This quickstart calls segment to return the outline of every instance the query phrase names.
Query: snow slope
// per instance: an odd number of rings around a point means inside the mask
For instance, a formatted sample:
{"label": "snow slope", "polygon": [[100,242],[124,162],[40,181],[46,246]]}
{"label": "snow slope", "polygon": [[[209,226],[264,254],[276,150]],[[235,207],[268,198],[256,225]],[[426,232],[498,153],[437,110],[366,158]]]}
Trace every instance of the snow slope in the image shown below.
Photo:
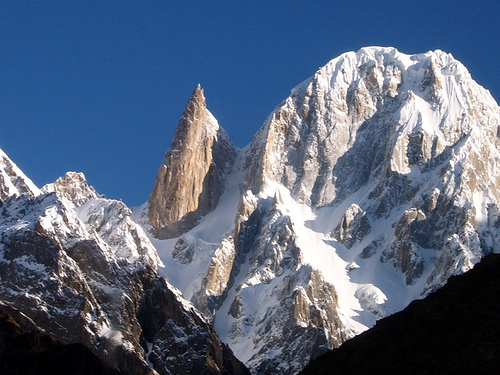
{"label": "snow slope", "polygon": [[0,148],[0,200],[4,200],[11,196],[24,194],[28,194],[35,196],[39,194],[39,189],[17,166]]}

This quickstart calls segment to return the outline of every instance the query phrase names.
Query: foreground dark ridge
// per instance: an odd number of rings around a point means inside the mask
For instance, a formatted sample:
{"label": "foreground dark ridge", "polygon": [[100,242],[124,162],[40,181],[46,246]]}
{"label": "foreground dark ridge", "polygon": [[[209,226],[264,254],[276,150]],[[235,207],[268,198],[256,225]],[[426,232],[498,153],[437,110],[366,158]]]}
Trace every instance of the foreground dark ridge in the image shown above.
{"label": "foreground dark ridge", "polygon": [[365,374],[498,374],[500,369],[500,254],[491,254],[486,257],[470,271],[462,275],[452,277],[444,287],[422,300],[414,301],[404,310],[379,321],[375,327],[348,341],[338,348],[312,361],[300,374],[304,375]]}
{"label": "foreground dark ridge", "polygon": [[98,375],[117,375],[121,373],[105,364],[85,346],[79,343],[65,344],[51,336],[40,331],[33,323],[29,324],[29,320],[13,310],[11,311],[12,315],[5,311],[0,310],[0,373],[4,375],[41,375],[46,374],[57,375],[62,374],[83,375],[89,374]]}

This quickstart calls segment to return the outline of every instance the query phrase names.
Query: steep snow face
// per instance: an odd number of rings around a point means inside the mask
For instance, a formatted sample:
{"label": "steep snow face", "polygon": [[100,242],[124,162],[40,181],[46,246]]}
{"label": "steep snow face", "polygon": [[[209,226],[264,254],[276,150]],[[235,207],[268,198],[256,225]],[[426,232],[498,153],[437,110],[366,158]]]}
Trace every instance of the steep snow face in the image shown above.
{"label": "steep snow face", "polygon": [[11,196],[18,196],[22,194],[28,194],[32,196],[35,196],[39,194],[39,190],[36,186],[17,166],[0,148],[0,201],[4,201]]}
{"label": "steep snow face", "polygon": [[[79,342],[87,346],[107,363],[125,373],[144,374],[165,374],[200,371],[200,372],[245,374],[245,368],[220,341],[212,329],[191,304],[184,300],[177,291],[158,275],[158,269],[162,264],[155,249],[141,227],[135,222],[131,210],[121,202],[100,197],[80,173],[70,172],[52,184],[45,186],[37,197],[27,195],[13,196],[6,200],[0,208],[0,309],[4,306],[18,311],[28,317],[42,330],[65,342]],[[184,353],[184,360],[170,353]]]}
{"label": "steep snow face", "polygon": [[[498,196],[500,158],[498,132],[500,109],[488,92],[473,81],[464,66],[448,54],[438,51],[406,56],[393,48],[370,47],[342,55],[328,63],[311,78],[293,89],[291,94],[268,118],[249,146],[239,154],[217,206],[200,220],[195,227],[176,238],[154,241],[164,265],[164,276],[213,321],[219,334],[256,374],[291,374],[297,372],[313,357],[373,325],[379,318],[400,310],[410,302],[445,283],[449,276],[466,271],[485,254],[498,248],[499,235]],[[150,228],[143,206],[142,217],[145,228]]]}

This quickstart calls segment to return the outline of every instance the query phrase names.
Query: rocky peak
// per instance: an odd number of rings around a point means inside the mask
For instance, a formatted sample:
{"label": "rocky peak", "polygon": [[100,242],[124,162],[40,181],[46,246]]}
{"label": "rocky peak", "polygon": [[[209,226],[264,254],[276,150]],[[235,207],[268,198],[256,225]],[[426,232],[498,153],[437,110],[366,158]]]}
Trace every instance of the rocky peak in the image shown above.
{"label": "rocky peak", "polygon": [[90,200],[98,198],[99,196],[93,187],[89,185],[83,173],[71,172],[67,172],[63,177],[59,177],[54,183],[48,184],[42,188],[42,192],[46,193],[49,192],[55,192],[58,196],[66,199],[75,206],[78,207]]}
{"label": "rocky peak", "polygon": [[181,117],[171,146],[166,155],[158,173],[152,193],[149,200],[149,217],[157,238],[168,238],[177,236],[193,227],[200,218],[214,209],[223,191],[225,178],[228,172],[232,167],[236,153],[235,148],[226,132],[219,125],[217,121],[207,108],[203,89],[199,85],[192,94]]}
{"label": "rocky peak", "polygon": [[33,197],[39,194],[39,190],[35,185],[17,166],[0,148],[0,201],[4,201],[11,196],[18,196],[22,194],[27,194]]}

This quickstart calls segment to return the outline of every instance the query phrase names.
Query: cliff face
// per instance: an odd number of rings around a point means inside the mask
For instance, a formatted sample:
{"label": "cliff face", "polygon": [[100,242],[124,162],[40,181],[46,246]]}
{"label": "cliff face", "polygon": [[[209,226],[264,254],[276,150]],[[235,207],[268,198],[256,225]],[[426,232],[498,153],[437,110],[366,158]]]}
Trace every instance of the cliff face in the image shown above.
{"label": "cliff face", "polygon": [[215,208],[222,193],[227,173],[231,170],[236,151],[226,132],[218,125],[217,121],[208,110],[202,88],[198,86],[191,96],[183,113],[171,146],[166,154],[157,176],[154,187],[149,200],[149,218],[157,238],[165,238],[176,237],[193,227],[200,218],[210,212]]}

